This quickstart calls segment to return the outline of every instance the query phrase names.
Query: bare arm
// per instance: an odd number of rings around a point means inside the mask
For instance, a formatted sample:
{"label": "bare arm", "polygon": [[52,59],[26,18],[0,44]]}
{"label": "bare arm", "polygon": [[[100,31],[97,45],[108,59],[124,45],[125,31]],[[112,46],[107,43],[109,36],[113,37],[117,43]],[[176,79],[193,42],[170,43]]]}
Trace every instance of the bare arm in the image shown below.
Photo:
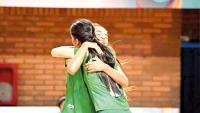
{"label": "bare arm", "polygon": [[88,50],[88,46],[86,44],[82,44],[82,45],[78,51],[74,56],[72,59],[68,60],[67,65],[67,69],[66,67],[67,71],[68,72],[72,75],[73,75],[77,72],[81,65],[83,61],[84,57],[86,54]]}
{"label": "bare arm", "polygon": [[96,61],[90,62],[86,64],[86,69],[87,67],[88,72],[93,72],[102,71],[109,75],[115,82],[119,84],[123,87],[127,87],[128,85],[128,79],[124,73],[121,69],[120,66],[117,66],[117,69],[115,69],[111,67],[107,64],[106,64],[103,62],[98,58],[96,58]]}
{"label": "bare arm", "polygon": [[88,50],[88,48],[92,48],[96,50],[100,55],[102,52],[100,48],[96,43],[90,42],[84,42],[81,46],[78,51],[74,56],[72,59],[67,62],[67,71],[72,75],[73,75],[77,72],[81,65],[83,61],[84,57],[86,54]]}
{"label": "bare arm", "polygon": [[74,47],[72,46],[61,46],[59,47],[53,48],[51,51],[52,58],[53,57],[57,57],[66,58],[70,58],[74,57]]}
{"label": "bare arm", "polygon": [[122,88],[123,86],[123,88],[128,86],[128,79],[124,73],[121,69],[120,66],[117,66],[117,70],[114,69],[108,65],[104,67],[107,67],[103,69],[105,70],[102,70],[109,75],[115,82],[121,85]]}

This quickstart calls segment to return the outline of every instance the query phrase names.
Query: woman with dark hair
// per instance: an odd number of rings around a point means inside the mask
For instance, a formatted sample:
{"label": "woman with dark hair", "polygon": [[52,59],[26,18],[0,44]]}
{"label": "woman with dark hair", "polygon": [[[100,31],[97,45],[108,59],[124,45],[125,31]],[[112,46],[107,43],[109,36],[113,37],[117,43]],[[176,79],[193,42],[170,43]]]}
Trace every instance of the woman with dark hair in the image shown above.
{"label": "woman with dark hair", "polygon": [[[73,58],[67,62],[67,72],[71,74],[72,75],[76,74],[77,70],[82,67],[84,80],[85,82],[87,87],[96,111],[98,113],[131,113],[129,109],[128,103],[125,97],[124,96],[124,92],[122,88],[121,87],[127,86],[127,81],[125,77],[123,76],[118,76],[119,74],[108,69],[111,67],[117,69],[120,67],[113,54],[109,48],[98,42],[94,30],[95,30],[93,26],[90,21],[83,19],[82,19],[73,23],[71,27],[72,42],[74,46],[76,46],[75,50],[75,54]],[[94,71],[89,72],[86,70],[90,70],[90,66],[88,66],[92,60],[100,60],[106,64],[105,66],[106,68],[101,71],[97,72],[92,72]]]}

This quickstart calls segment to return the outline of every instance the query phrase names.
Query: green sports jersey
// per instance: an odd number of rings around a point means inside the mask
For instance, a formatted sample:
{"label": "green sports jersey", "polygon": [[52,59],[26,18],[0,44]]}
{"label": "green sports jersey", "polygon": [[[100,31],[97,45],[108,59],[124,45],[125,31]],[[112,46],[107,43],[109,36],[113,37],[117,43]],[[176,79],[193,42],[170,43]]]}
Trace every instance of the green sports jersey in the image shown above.
{"label": "green sports jersey", "polygon": [[[85,64],[89,62],[87,62],[87,57],[86,55],[82,64],[83,71],[84,77],[85,82],[88,88],[89,93],[90,95],[96,111],[108,109],[129,109],[129,106],[127,100],[124,95],[117,97],[112,96],[106,87],[106,86],[100,79],[98,73],[94,72],[95,73],[88,73],[85,67]],[[116,84],[117,86],[120,90],[122,94],[124,93],[124,90],[122,89]],[[116,61],[114,68],[117,69],[117,65],[118,67],[119,65]],[[79,48],[75,48],[75,51],[79,50],[77,49]]]}
{"label": "green sports jersey", "polygon": [[88,90],[84,81],[83,74],[83,69],[81,68],[79,68],[77,72],[73,75],[69,75],[71,74],[67,73],[67,86],[66,95],[66,99],[64,103],[64,106],[61,112],[62,113],[96,113],[95,109],[90,96]]}

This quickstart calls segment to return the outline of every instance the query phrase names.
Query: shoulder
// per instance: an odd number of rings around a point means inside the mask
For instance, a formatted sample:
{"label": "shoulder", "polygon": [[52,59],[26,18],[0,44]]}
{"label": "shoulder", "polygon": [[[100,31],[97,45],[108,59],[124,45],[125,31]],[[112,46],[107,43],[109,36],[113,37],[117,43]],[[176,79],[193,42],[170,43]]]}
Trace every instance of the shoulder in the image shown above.
{"label": "shoulder", "polygon": [[110,46],[108,46],[109,49],[115,58],[116,58],[116,53],[114,49]]}

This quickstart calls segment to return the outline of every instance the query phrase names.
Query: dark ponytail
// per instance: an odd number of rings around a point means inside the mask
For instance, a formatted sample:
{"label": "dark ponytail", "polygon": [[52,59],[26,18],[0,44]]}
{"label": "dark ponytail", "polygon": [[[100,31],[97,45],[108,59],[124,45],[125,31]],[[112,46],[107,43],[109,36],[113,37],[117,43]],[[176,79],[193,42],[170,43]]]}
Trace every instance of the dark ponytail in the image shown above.
{"label": "dark ponytail", "polygon": [[100,43],[97,39],[95,34],[95,30],[93,26],[90,21],[85,19],[80,19],[82,20],[79,20],[72,24],[71,29],[71,34],[72,34],[74,38],[78,39],[81,43],[88,41],[89,42],[93,42],[98,43],[96,44],[100,47],[104,54],[99,55],[94,49],[89,49],[89,59],[93,56],[99,56],[97,57],[102,58],[103,62],[111,66],[112,67],[114,67],[115,63],[115,59],[114,56],[111,51],[108,47]]}
{"label": "dark ponytail", "polygon": [[[71,33],[73,37],[77,39],[82,43],[87,41],[90,42],[95,42],[100,47],[103,52],[103,54],[98,54],[96,50],[91,48],[89,50],[89,55],[87,61],[88,61],[96,56],[105,63],[114,68],[115,64],[115,60],[114,56],[111,51],[108,47],[100,43],[97,39],[95,34],[95,30],[93,26],[90,21],[85,19],[81,19],[73,23],[71,27]],[[106,85],[108,90],[109,90],[111,95],[117,97],[122,95],[115,81],[111,78],[104,72],[98,72],[98,74],[102,82]]]}

